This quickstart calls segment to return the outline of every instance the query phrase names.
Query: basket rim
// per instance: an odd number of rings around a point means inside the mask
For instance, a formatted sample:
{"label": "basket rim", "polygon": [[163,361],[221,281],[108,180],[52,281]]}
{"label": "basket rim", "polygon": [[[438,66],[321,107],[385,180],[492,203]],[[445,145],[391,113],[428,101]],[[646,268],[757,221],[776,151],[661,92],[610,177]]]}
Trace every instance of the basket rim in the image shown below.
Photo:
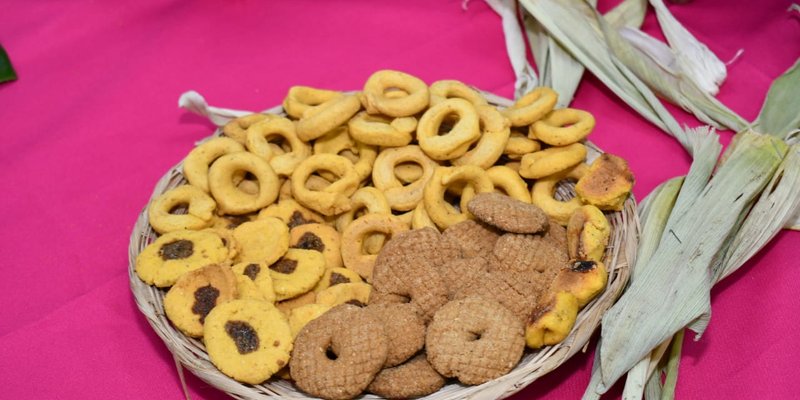
{"label": "basket rim", "polygon": [[[585,350],[592,335],[599,325],[604,312],[613,305],[624,289],[630,276],[630,267],[635,261],[639,226],[635,200],[632,193],[624,204],[623,210],[607,215],[612,226],[612,236],[604,259],[609,275],[608,284],[605,291],[580,311],[574,327],[567,338],[557,345],[545,347],[532,353],[527,347],[523,357],[515,368],[506,375],[480,385],[472,386],[450,383],[438,391],[422,398],[439,400],[488,398],[497,399],[506,398],[521,390],[540,377],[554,370],[581,350]],[[200,379],[235,398],[252,399],[286,398],[301,399],[311,398],[286,380],[272,378],[259,385],[250,385],[238,382],[221,373],[210,361],[201,340],[186,337],[170,323],[164,312],[162,300],[166,291],[146,284],[135,274],[135,259],[141,251],[156,235],[149,225],[147,211],[153,199],[164,192],[184,182],[181,161],[171,168],[156,184],[150,199],[138,216],[130,237],[128,270],[131,290],[137,307],[174,357],[183,388],[186,393],[181,367],[186,368]],[[481,90],[491,104],[502,107],[512,104],[511,100]],[[603,152],[592,143],[585,141],[591,159]],[[279,105],[261,112],[272,114],[285,114]],[[572,185],[559,186],[559,193],[563,196],[572,190]],[[201,142],[220,135],[222,130],[216,129],[213,134],[205,138]],[[380,397],[363,393],[359,398],[371,399]]]}

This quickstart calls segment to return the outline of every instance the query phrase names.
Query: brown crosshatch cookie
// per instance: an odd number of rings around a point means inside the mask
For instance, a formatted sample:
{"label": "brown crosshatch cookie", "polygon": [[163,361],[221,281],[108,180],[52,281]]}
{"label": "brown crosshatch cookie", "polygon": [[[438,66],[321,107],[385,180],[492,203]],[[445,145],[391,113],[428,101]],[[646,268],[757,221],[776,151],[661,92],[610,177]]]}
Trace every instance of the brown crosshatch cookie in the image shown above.
{"label": "brown crosshatch cookie", "polygon": [[538,207],[499,193],[489,192],[491,193],[479,193],[471,200],[467,206],[470,212],[479,220],[507,232],[520,233],[538,233],[547,230],[549,223],[547,215]]}
{"label": "brown crosshatch cookie", "polygon": [[187,335],[193,337],[203,337],[203,324],[206,316],[215,306],[234,299],[238,296],[236,279],[234,274],[229,267],[214,264],[186,273],[179,278],[176,283],[167,293],[164,298],[164,308],[167,316],[177,328]]}
{"label": "brown crosshatch cookie", "polygon": [[311,395],[328,399],[348,399],[359,395],[369,384],[384,365],[388,352],[388,342],[383,325],[378,319],[363,309],[352,305],[345,304],[336,307],[308,323],[300,332],[296,338],[290,362],[290,372],[298,388]]}
{"label": "brown crosshatch cookie", "polygon": [[558,246],[551,241],[537,235],[524,235],[509,233],[502,236],[495,244],[489,264],[489,271],[498,276],[520,293],[534,295],[544,292],[555,277],[559,270],[568,266],[568,255],[565,249]]}
{"label": "brown crosshatch cookie", "polygon": [[428,328],[426,339],[427,358],[436,371],[447,377],[457,377],[463,384],[475,385],[484,383],[508,373],[518,362],[522,355],[525,345],[524,324],[502,305],[486,297],[472,296],[464,299],[451,301],[438,311]]}
{"label": "brown crosshatch cookie", "polygon": [[526,321],[530,316],[536,304],[536,298],[529,293],[520,293],[511,285],[507,281],[506,277],[501,274],[491,273],[487,271],[482,271],[476,275],[473,279],[453,295],[453,299],[462,299],[473,296],[480,296],[492,299],[501,304],[510,311],[521,321]]}
{"label": "brown crosshatch cookie", "polygon": [[493,247],[495,242],[499,237],[500,233],[490,226],[471,220],[467,220],[451,226],[444,231],[443,237],[456,244],[462,249],[463,256],[468,258],[488,255]]}
{"label": "brown crosshatch cookie", "polygon": [[428,362],[425,354],[423,353],[398,366],[384,369],[378,373],[372,383],[368,386],[367,391],[382,397],[393,399],[404,399],[424,396],[435,392],[444,386],[445,380]]}
{"label": "brown crosshatch cookie", "polygon": [[382,304],[370,304],[365,308],[368,312],[382,321],[389,343],[389,350],[385,367],[393,367],[403,363],[423,348],[425,339],[425,325],[423,321],[417,314],[413,306],[409,304],[384,303]]}
{"label": "brown crosshatch cookie", "polygon": [[472,281],[486,274],[487,270],[487,260],[483,257],[472,257],[470,258],[454,259],[442,265],[439,271],[442,278],[448,290],[448,298],[453,299],[456,293],[471,285]]}

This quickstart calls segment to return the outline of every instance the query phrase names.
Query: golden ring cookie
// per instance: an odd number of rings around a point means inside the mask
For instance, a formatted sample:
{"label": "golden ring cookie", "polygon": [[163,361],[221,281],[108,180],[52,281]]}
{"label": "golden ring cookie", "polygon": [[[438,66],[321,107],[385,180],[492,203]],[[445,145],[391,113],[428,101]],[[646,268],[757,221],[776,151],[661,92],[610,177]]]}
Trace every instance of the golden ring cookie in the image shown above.
{"label": "golden ring cookie", "polygon": [[201,231],[175,231],[164,234],[146,247],[142,251],[137,257],[135,263],[135,272],[146,283],[160,287],[168,287],[173,285],[182,274],[208,265],[222,263],[228,260],[229,256],[228,244],[215,230],[206,229]]}
{"label": "golden ring cookie", "polygon": [[250,262],[271,264],[280,258],[289,249],[289,230],[286,224],[274,217],[267,217],[241,224],[233,230],[233,236],[238,244],[240,250],[236,260],[242,262]]}
{"label": "golden ring cookie", "polygon": [[[284,118],[276,118],[260,122],[251,126],[247,133],[246,144],[247,149],[252,153],[264,158],[278,175],[283,176],[289,176],[296,166],[303,160],[311,155],[311,147],[307,144],[299,139],[296,133],[294,122]],[[283,138],[287,143],[291,150],[280,155],[276,153],[268,140],[275,136]]]}
{"label": "golden ring cookie", "polygon": [[325,153],[339,155],[344,151],[354,149],[356,146],[356,142],[350,135],[348,125],[343,125],[330,132],[314,141],[313,148],[313,154],[320,154]]}
{"label": "golden ring cookie", "polygon": [[[499,165],[486,170],[487,174],[494,185],[495,192],[501,193],[520,201],[527,203],[531,203],[531,198],[530,191],[527,184],[517,172],[506,166]],[[470,186],[465,186],[462,192],[462,198],[471,199],[474,195],[474,189]]]}
{"label": "golden ring cookie", "polygon": [[[381,70],[372,74],[365,83],[362,94],[362,101],[367,112],[371,114],[382,114],[392,117],[404,117],[411,116],[425,109],[429,103],[429,91],[427,85],[420,79],[402,72],[389,70]],[[406,92],[405,96],[387,96],[386,91],[391,88],[396,88]]]}
{"label": "golden ring cookie", "polygon": [[236,275],[237,284],[240,289],[240,298],[249,298],[260,299],[272,303],[276,302],[276,296],[273,288],[272,279],[268,269],[268,264],[262,262],[258,263],[250,262],[237,263],[231,267],[232,272]]}
{"label": "golden ring cookie", "polygon": [[504,152],[508,143],[511,131],[508,120],[493,106],[484,105],[476,107],[482,128],[481,135],[474,148],[468,151],[461,156],[452,160],[453,165],[476,165],[486,169],[494,165]]}
{"label": "golden ring cookie", "polygon": [[[372,174],[372,180],[375,187],[384,192],[391,208],[400,211],[408,211],[413,209],[419,204],[423,197],[423,192],[426,184],[433,175],[434,171],[438,164],[426,155],[419,146],[412,145],[399,148],[390,148],[382,150],[376,159]],[[422,170],[422,176],[414,182],[405,184],[399,180],[395,174],[396,167],[404,163],[414,163],[420,166]]]}
{"label": "golden ring cookie", "polygon": [[557,93],[551,89],[546,87],[538,87],[519,99],[510,107],[503,112],[510,121],[513,126],[524,126],[529,125],[540,119],[553,110],[558,98]]}
{"label": "golden ring cookie", "polygon": [[523,134],[518,132],[512,131],[510,135],[503,153],[506,154],[509,159],[518,160],[528,154],[541,150],[541,145],[538,141],[528,138]]}
{"label": "golden ring cookie", "polygon": [[532,203],[540,208],[553,220],[561,225],[566,226],[571,215],[584,204],[578,197],[565,201],[561,201],[554,198],[555,191],[559,182],[565,179],[579,180],[586,172],[588,168],[585,164],[578,164],[578,165],[566,171],[537,180],[533,185],[532,190]]}
{"label": "golden ring cookie", "polygon": [[365,254],[363,250],[364,241],[369,234],[376,233],[381,233],[392,236],[404,231],[408,230],[408,226],[392,215],[380,214],[368,214],[353,221],[345,230],[342,235],[342,255],[343,261],[346,267],[357,272],[360,276],[364,277],[367,281],[371,281],[374,265],[378,254]]}
{"label": "golden ring cookie", "polygon": [[251,384],[258,384],[266,380],[283,367],[288,364],[292,347],[292,337],[287,318],[272,305],[266,302],[248,299],[229,301],[214,308],[207,317],[204,327],[204,343],[210,359],[220,371],[238,381]]}
{"label": "golden ring cookie", "polygon": [[437,228],[435,223],[431,219],[427,213],[423,202],[420,202],[414,210],[412,214],[411,229],[420,229],[428,227],[433,228]]}
{"label": "golden ring cookie", "polygon": [[[445,193],[448,187],[457,182],[464,182],[474,187],[474,193],[481,193],[494,191],[494,187],[487,173],[479,167],[466,165],[457,167],[438,167],[435,171],[433,176],[425,187],[423,196],[426,212],[431,219],[439,228],[443,229],[470,218],[465,206],[459,211],[445,200]],[[465,204],[469,201],[470,197],[464,196],[461,200]]]}
{"label": "golden ring cookie", "polygon": [[320,223],[324,222],[322,216],[315,212],[303,206],[296,201],[290,198],[284,198],[277,203],[269,206],[261,210],[258,215],[258,219],[269,217],[274,217],[283,221],[290,229],[301,225],[313,223]]}
{"label": "golden ring cookie", "polygon": [[[268,163],[256,155],[246,152],[240,152],[225,155],[216,160],[209,169],[209,187],[212,195],[217,202],[220,212],[228,214],[244,214],[258,210],[272,203],[277,199],[280,184],[277,176]],[[235,187],[234,176],[243,172],[247,172],[255,176],[258,182],[259,188],[258,194],[254,195],[248,194]]]}
{"label": "golden ring cookie", "polygon": [[331,307],[343,304],[349,304],[361,307],[365,306],[369,301],[372,286],[363,282],[349,282],[331,286],[317,293],[316,299],[316,303]]}
{"label": "golden ring cookie", "polygon": [[[208,227],[212,222],[216,205],[214,201],[207,193],[192,185],[181,185],[162,194],[152,201],[148,209],[148,221],[155,231],[161,234],[178,230],[198,230]],[[173,209],[181,206],[186,206],[187,214],[172,214]]]}
{"label": "golden ring cookie", "polygon": [[203,324],[208,313],[216,306],[235,299],[238,295],[236,280],[229,267],[213,264],[183,274],[165,295],[163,300],[165,313],[169,319],[180,331],[189,336],[198,338],[203,336]]}
{"label": "golden ring cookie", "polygon": [[362,187],[355,192],[351,197],[351,209],[338,216],[336,220],[336,228],[339,232],[343,232],[348,225],[352,222],[357,215],[360,216],[360,213],[368,214],[372,213],[391,214],[391,209],[388,201],[382,191],[374,187]]}
{"label": "golden ring cookie", "polygon": [[303,117],[298,122],[296,128],[297,136],[304,141],[309,141],[320,137],[333,130],[339,126],[347,123],[350,118],[357,113],[361,106],[358,96],[354,95],[342,95],[333,98],[320,105],[308,110],[303,113]]}
{"label": "golden ring cookie", "polygon": [[419,165],[411,162],[407,162],[396,165],[394,169],[395,176],[404,184],[410,183],[420,179],[423,175],[423,168]]}
{"label": "golden ring cookie", "polygon": [[[464,155],[469,150],[469,145],[480,137],[480,126],[478,114],[474,106],[467,101],[459,98],[452,98],[444,101],[428,109],[421,117],[417,129],[417,139],[422,150],[431,158],[435,160],[450,160]],[[458,118],[453,126],[446,134],[440,135],[439,132],[446,118],[454,114]]]}
{"label": "golden ring cookie", "polygon": [[429,88],[430,94],[430,105],[432,106],[450,98],[460,98],[468,101],[477,107],[487,105],[488,103],[484,97],[476,90],[457,80],[442,80],[434,82]]}
{"label": "golden ring cookie", "polygon": [[326,270],[342,267],[343,264],[340,251],[341,245],[341,235],[336,229],[328,225],[317,223],[296,226],[290,230],[289,241],[290,248],[297,248],[309,250],[315,250],[321,252],[325,259]]}
{"label": "golden ring cookie", "polygon": [[272,114],[251,114],[236,118],[230,121],[222,127],[223,134],[228,137],[243,145],[246,140],[247,131],[251,125],[274,117]]}
{"label": "golden ring cookie", "polygon": [[569,108],[554,110],[542,119],[533,123],[530,127],[530,132],[537,139],[552,146],[564,146],[581,141],[591,132],[595,125],[595,119],[591,114],[585,111]]}
{"label": "golden ring cookie", "polygon": [[349,133],[356,140],[366,144],[383,147],[398,147],[407,145],[412,141],[413,137],[412,135],[417,126],[417,120],[414,116],[394,118],[390,118],[379,115],[368,114],[365,110],[352,117],[348,122]]}
{"label": "golden ring cookie", "polygon": [[[210,165],[223,155],[245,151],[245,147],[238,142],[230,138],[222,137],[215,137],[199,145],[190,151],[183,161],[183,173],[190,184],[197,187],[206,192],[209,191],[208,175]],[[241,142],[244,143],[244,137]]]}
{"label": "golden ring cookie", "polygon": [[334,98],[342,96],[340,92],[330,90],[320,89],[304,86],[294,86],[289,89],[286,97],[283,102],[284,111],[290,116],[296,119],[302,118],[305,112],[310,109],[320,105]]}
{"label": "golden ring cookie", "polygon": [[554,147],[528,154],[522,157],[519,174],[523,177],[533,179],[537,179],[552,175],[566,170],[584,161],[587,153],[586,147],[580,143],[575,143],[562,147]]}
{"label": "golden ring cookie", "polygon": [[592,162],[585,176],[580,179],[575,187],[576,194],[582,201],[594,205],[603,210],[620,211],[632,189],[634,179],[625,159],[605,153]]}
{"label": "golden ring cookie", "polygon": [[[309,208],[327,216],[334,215],[349,210],[351,206],[349,196],[353,194],[358,187],[360,180],[352,163],[343,157],[331,154],[315,154],[300,163],[291,176],[292,186],[292,192],[298,202]],[[336,175],[339,179],[320,191],[314,191],[307,189],[305,185],[311,174],[320,170],[326,170]]]}
{"label": "golden ring cookie", "polygon": [[292,298],[311,291],[322,277],[325,269],[325,259],[320,252],[313,250],[309,250],[292,248],[287,251],[283,258],[269,266],[270,271],[277,300],[283,300]]}

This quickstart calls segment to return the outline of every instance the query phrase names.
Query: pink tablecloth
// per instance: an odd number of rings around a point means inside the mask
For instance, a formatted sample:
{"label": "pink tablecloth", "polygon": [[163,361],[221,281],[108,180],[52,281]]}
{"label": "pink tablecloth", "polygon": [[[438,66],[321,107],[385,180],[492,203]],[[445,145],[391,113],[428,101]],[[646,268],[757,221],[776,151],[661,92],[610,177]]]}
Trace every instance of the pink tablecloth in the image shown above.
{"label": "pink tablecloth", "polygon": [[[178,96],[187,89],[199,90],[212,104],[255,111],[280,103],[289,85],[300,84],[338,89],[358,89],[371,72],[384,67],[407,71],[429,82],[446,78],[458,79],[505,96],[512,95],[513,75],[507,60],[499,18],[482,1],[473,1],[462,11],[462,1],[350,2],[293,2],[144,0],[127,2],[11,0],[0,10],[0,39],[19,72],[19,81],[0,85],[0,117],[2,132],[0,181],[4,187],[0,210],[0,398],[21,398],[180,398],[181,390],[171,355],[137,310],[128,287],[127,246],[133,223],[160,176],[187,153],[195,141],[212,133],[212,125],[175,107]],[[686,341],[678,389],[679,398],[791,398],[800,390],[800,381],[792,376],[800,350],[797,319],[798,302],[797,233],[783,231],[771,245],[713,292],[713,317],[707,334],[698,342]],[[743,47],[744,55],[730,66],[730,77],[719,98],[749,120],[756,115],[770,81],[788,67],[800,53],[800,21],[786,12],[790,1],[761,2],[700,0],[670,8],[724,60]],[[636,196],[640,199],[664,179],[685,173],[690,159],[675,142],[645,122],[591,77],[581,85],[574,105],[594,112],[598,122],[591,139],[605,149],[628,159],[637,177]],[[528,387],[514,398],[578,398],[587,384],[592,352],[577,356],[560,369]],[[222,393],[193,377],[188,377],[189,389],[194,399],[222,399]],[[652,33],[657,24],[651,15],[644,25]]]}

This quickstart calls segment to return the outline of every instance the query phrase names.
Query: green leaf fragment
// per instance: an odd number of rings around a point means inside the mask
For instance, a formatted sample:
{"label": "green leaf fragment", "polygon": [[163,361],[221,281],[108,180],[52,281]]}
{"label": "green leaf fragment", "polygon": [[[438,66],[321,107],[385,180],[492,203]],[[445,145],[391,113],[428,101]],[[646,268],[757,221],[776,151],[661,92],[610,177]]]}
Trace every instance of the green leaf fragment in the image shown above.
{"label": "green leaf fragment", "polygon": [[17,75],[4,48],[0,45],[0,82],[3,82],[17,80]]}

